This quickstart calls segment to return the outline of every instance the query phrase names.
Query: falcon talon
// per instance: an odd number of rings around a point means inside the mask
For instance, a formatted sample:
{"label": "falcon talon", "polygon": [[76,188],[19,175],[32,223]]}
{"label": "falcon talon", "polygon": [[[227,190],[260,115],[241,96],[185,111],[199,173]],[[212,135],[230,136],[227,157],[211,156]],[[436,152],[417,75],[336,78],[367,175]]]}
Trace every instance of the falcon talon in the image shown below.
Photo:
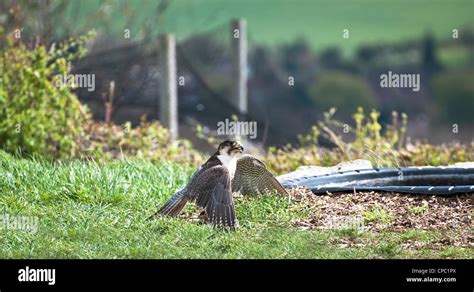
{"label": "falcon talon", "polygon": [[194,201],[198,207],[204,209],[199,218],[207,218],[207,222],[214,227],[224,228],[226,230],[234,230],[238,228],[238,221],[236,218],[233,197],[233,193],[240,193],[243,195],[270,193],[276,193],[283,196],[289,196],[285,189],[267,169],[264,163],[250,155],[241,155],[244,149],[240,142],[233,140],[226,140],[220,144],[216,152],[195,172],[190,181],[185,187],[174,194],[155,215],[166,215],[175,217],[179,215],[188,201]]}

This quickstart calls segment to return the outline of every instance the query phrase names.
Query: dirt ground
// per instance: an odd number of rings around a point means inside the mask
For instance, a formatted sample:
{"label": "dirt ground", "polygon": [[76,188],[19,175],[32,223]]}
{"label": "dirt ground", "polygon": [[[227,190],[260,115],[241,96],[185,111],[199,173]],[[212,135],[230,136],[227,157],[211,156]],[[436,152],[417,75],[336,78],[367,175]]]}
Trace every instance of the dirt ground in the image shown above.
{"label": "dirt ground", "polygon": [[[349,193],[328,193],[324,195],[315,195],[309,190],[302,188],[290,190],[290,195],[295,202],[300,202],[308,206],[309,216],[294,223],[297,226],[304,229],[327,229],[350,228],[360,228],[367,231],[403,231],[411,229],[422,230],[434,230],[453,235],[441,238],[436,242],[431,242],[431,245],[449,246],[459,246],[474,247],[473,214],[474,193],[449,196],[417,195],[396,193],[363,192]],[[418,241],[406,241],[407,248],[417,248],[416,245],[423,244]]]}

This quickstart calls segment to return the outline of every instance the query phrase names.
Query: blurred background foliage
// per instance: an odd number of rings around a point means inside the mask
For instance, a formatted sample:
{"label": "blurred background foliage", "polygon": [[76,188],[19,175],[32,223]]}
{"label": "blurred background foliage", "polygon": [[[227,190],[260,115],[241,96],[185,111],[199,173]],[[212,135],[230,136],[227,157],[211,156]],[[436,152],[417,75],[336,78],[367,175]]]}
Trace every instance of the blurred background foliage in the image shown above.
{"label": "blurred background foliage", "polygon": [[373,108],[377,108],[377,101],[371,89],[362,78],[354,75],[340,72],[328,72],[322,76],[310,86],[309,93],[315,108],[322,108],[327,109],[333,107],[335,107],[341,110],[344,116],[350,116],[359,106],[370,109]]}
{"label": "blurred background foliage", "polygon": [[[89,158],[104,160],[128,157],[140,157],[157,160],[166,158],[198,164],[203,161],[201,151],[213,151],[206,139],[197,137],[196,124],[210,137],[216,124],[236,112],[224,100],[232,93],[230,32],[229,22],[236,17],[246,17],[249,28],[249,119],[258,121],[258,138],[253,143],[264,149],[271,146],[268,154],[262,152],[273,171],[282,172],[303,164],[331,164],[350,159],[365,158],[382,165],[439,164],[473,159],[474,103],[474,2],[468,0],[438,1],[359,1],[287,1],[283,0],[263,1],[168,0],[156,1],[69,1],[47,0],[34,1],[6,0],[0,2],[0,65],[2,76],[0,83],[0,144],[3,149],[58,158]],[[172,143],[166,130],[157,123],[156,103],[160,73],[157,63],[156,37],[163,32],[176,33],[178,40],[178,74],[185,77],[186,86],[179,87],[180,132],[184,139]],[[421,92],[398,88],[380,89],[380,75],[389,71],[421,74]],[[96,90],[92,92],[79,88],[58,88],[53,86],[54,74],[77,73],[96,74]],[[116,84],[113,111],[106,113],[106,100],[111,80]],[[21,30],[21,41],[14,37],[17,28]],[[288,86],[288,76],[294,77],[294,86]],[[349,28],[349,39],[343,38],[343,31]],[[459,131],[453,132],[453,123],[458,125]],[[457,38],[453,38],[453,29],[458,29]],[[96,34],[83,37],[92,29]],[[130,38],[125,37],[125,30],[129,30]]]}
{"label": "blurred background foliage", "polygon": [[433,92],[437,108],[435,109],[441,118],[445,121],[452,123],[471,123],[474,115],[473,111],[474,107],[474,70],[470,70],[449,72],[444,72],[437,75],[433,78]]}

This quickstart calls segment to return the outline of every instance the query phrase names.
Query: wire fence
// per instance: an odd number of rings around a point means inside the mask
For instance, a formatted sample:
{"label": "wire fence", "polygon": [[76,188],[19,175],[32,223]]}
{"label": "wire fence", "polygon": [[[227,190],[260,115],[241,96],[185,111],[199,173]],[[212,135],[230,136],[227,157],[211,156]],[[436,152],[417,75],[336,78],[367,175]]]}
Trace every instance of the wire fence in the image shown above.
{"label": "wire fence", "polygon": [[[297,58],[288,58],[283,61],[277,50],[263,46],[253,36],[251,26],[245,32],[245,44],[242,48],[235,44],[240,36],[236,37],[235,20],[220,23],[208,30],[176,39],[176,74],[178,125],[192,127],[197,124],[202,124],[213,130],[218,122],[235,117],[240,120],[248,120],[258,122],[259,140],[265,143],[269,135],[276,137],[294,136],[292,124],[309,124],[312,115],[304,105],[299,109],[305,114],[292,117],[291,123],[286,119],[281,119],[299,102],[287,97],[298,96],[298,82],[302,77],[298,75],[300,71],[296,69],[302,61]],[[97,76],[98,91],[102,94],[88,100],[88,92],[79,90],[79,95],[95,108],[96,117],[103,118],[105,111],[103,98],[107,95],[109,82],[114,81],[116,86],[113,113],[113,119],[118,122],[131,121],[136,124],[144,114],[150,119],[160,119],[160,100],[164,99],[162,90],[164,73],[160,59],[160,46],[158,40],[149,42],[140,42],[94,54],[87,57],[76,65],[75,69],[80,73],[92,69]],[[246,105],[243,112],[240,101],[241,94],[245,96]],[[238,59],[239,50],[244,50],[245,63]]]}

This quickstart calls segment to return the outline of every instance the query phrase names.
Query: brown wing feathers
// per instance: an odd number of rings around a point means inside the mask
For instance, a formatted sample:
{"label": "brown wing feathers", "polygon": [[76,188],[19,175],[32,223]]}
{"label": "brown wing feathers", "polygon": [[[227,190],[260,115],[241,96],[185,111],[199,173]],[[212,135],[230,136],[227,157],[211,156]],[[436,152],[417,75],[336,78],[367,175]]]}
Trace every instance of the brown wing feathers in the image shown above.
{"label": "brown wing feathers", "polygon": [[238,223],[236,219],[233,201],[232,192],[240,191],[243,195],[256,194],[260,194],[270,192],[275,192],[283,196],[288,194],[282,186],[266,168],[266,166],[259,160],[249,155],[245,155],[237,160],[237,165],[235,174],[232,183],[230,180],[229,171],[222,165],[215,163],[210,159],[202,168],[197,171],[188,184],[183,190],[177,192],[157,213],[162,215],[177,216],[181,211],[188,201],[195,201],[197,206],[204,208],[211,224],[215,226],[229,227],[233,229],[237,227]]}
{"label": "brown wing feathers", "polygon": [[209,219],[209,222],[213,225],[234,228],[236,227],[236,221],[231,188],[229,173],[227,169],[221,165],[217,165],[205,170],[201,168],[193,177],[188,185],[182,190],[177,192],[157,213],[162,215],[177,216],[188,201],[196,201],[196,205],[205,209]]}
{"label": "brown wing feathers", "polygon": [[174,216],[173,217],[178,215],[186,204],[188,200],[185,193],[181,190],[174,194],[170,200],[165,203],[165,205],[154,215],[159,214],[163,215]]}
{"label": "brown wing feathers", "polygon": [[268,193],[275,192],[283,196],[288,195],[287,191],[283,187],[276,179],[266,168],[265,164],[259,160],[249,155],[245,155],[238,159],[236,173],[232,182],[232,191],[235,192],[239,191],[244,195]]}

